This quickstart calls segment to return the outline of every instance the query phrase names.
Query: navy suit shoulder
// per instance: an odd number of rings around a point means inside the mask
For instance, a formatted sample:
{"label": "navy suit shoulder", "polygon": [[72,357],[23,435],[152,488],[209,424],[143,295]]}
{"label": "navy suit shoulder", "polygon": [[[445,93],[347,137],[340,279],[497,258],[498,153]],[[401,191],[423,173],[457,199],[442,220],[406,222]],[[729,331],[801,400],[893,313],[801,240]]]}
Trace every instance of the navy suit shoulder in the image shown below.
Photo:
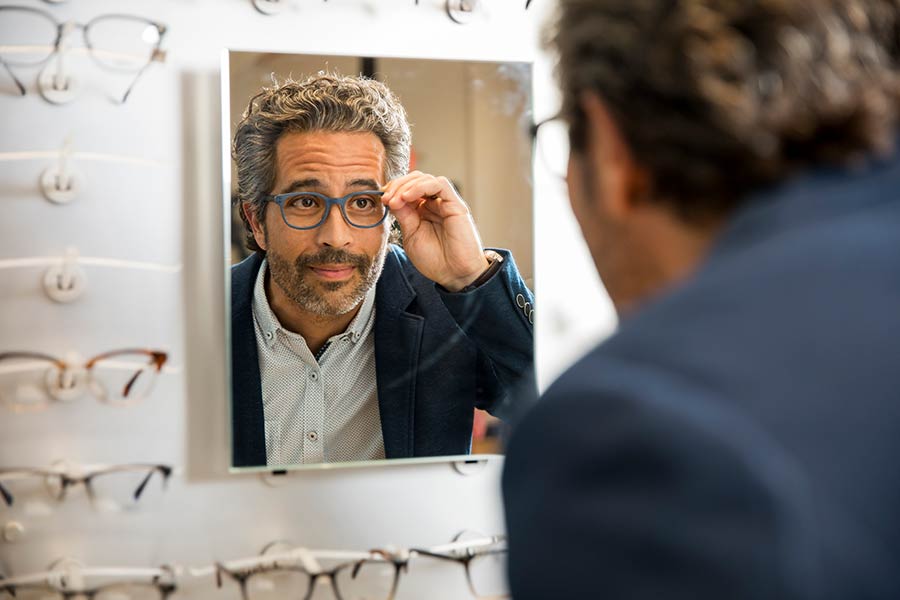
{"label": "navy suit shoulder", "polygon": [[[600,588],[608,598],[900,598],[900,580],[895,567],[900,554],[900,477],[893,460],[900,452],[900,310],[900,163],[893,162],[861,174],[825,173],[799,179],[765,194],[737,215],[697,274],[621,323],[620,331],[561,376],[513,435],[503,479],[510,541],[511,582],[516,599],[541,598],[539,577],[523,566],[527,553],[537,553],[551,540],[572,553],[554,553],[562,570],[578,555],[568,588],[556,595],[588,598]],[[555,510],[558,516],[545,528],[542,515]]]}

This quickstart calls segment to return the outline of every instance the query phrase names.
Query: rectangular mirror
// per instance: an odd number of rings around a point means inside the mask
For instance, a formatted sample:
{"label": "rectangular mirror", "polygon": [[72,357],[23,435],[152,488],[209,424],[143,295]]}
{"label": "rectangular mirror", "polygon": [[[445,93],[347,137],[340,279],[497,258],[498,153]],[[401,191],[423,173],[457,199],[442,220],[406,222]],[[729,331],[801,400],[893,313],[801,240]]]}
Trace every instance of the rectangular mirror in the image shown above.
{"label": "rectangular mirror", "polygon": [[506,420],[530,397],[533,384],[533,221],[531,167],[531,66],[525,63],[510,63],[287,54],[230,51],[223,64],[223,92],[227,124],[223,136],[234,158],[224,173],[232,244],[225,276],[230,280],[231,428],[232,468],[286,469],[312,465],[358,464],[387,459],[433,460],[501,453]]}

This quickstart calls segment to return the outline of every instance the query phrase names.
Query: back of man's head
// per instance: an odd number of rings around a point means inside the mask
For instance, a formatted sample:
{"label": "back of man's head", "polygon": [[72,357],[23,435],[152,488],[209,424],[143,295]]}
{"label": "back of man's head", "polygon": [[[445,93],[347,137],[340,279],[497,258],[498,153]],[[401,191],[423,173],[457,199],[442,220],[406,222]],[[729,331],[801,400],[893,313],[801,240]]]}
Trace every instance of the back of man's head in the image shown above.
{"label": "back of man's head", "polygon": [[563,114],[573,127],[573,152],[583,150],[583,114],[579,107],[581,93],[593,91],[602,99],[638,163],[649,172],[653,199],[667,203],[688,220],[724,216],[755,190],[819,165],[848,163],[874,153],[889,151],[895,139],[900,109],[900,0],[561,0],[557,15],[547,31],[547,41],[559,54],[558,76],[564,93]]}

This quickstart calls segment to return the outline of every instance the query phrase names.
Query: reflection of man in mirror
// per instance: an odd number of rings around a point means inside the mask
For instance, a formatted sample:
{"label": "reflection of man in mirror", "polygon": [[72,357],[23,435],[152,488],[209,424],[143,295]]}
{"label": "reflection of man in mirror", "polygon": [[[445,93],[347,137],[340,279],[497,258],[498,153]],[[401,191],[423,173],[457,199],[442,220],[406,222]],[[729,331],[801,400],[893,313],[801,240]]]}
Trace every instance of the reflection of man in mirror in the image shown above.
{"label": "reflection of man in mirror", "polygon": [[[300,82],[288,81],[255,95],[237,128],[233,145],[241,207],[253,255],[232,268],[232,397],[233,461],[235,466],[279,465],[464,454],[470,451],[474,407],[503,417],[514,386],[533,368],[532,297],[507,250],[484,249],[467,206],[446,178],[408,171],[411,137],[405,111],[391,91],[375,80],[321,74]],[[391,224],[396,221],[402,233],[403,247],[390,243]]]}

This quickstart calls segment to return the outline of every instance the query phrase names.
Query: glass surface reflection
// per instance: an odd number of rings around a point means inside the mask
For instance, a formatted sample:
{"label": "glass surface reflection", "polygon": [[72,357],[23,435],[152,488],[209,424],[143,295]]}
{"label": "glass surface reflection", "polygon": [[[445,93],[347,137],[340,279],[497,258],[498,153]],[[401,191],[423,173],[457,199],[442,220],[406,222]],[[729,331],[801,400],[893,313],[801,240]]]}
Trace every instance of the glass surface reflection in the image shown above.
{"label": "glass surface reflection", "polygon": [[232,127],[223,137],[231,143],[231,319],[230,323],[232,460],[234,467],[277,467],[501,452],[505,419],[531,398],[533,351],[532,234],[530,108],[531,68],[525,64],[272,54],[230,52],[228,70]]}

